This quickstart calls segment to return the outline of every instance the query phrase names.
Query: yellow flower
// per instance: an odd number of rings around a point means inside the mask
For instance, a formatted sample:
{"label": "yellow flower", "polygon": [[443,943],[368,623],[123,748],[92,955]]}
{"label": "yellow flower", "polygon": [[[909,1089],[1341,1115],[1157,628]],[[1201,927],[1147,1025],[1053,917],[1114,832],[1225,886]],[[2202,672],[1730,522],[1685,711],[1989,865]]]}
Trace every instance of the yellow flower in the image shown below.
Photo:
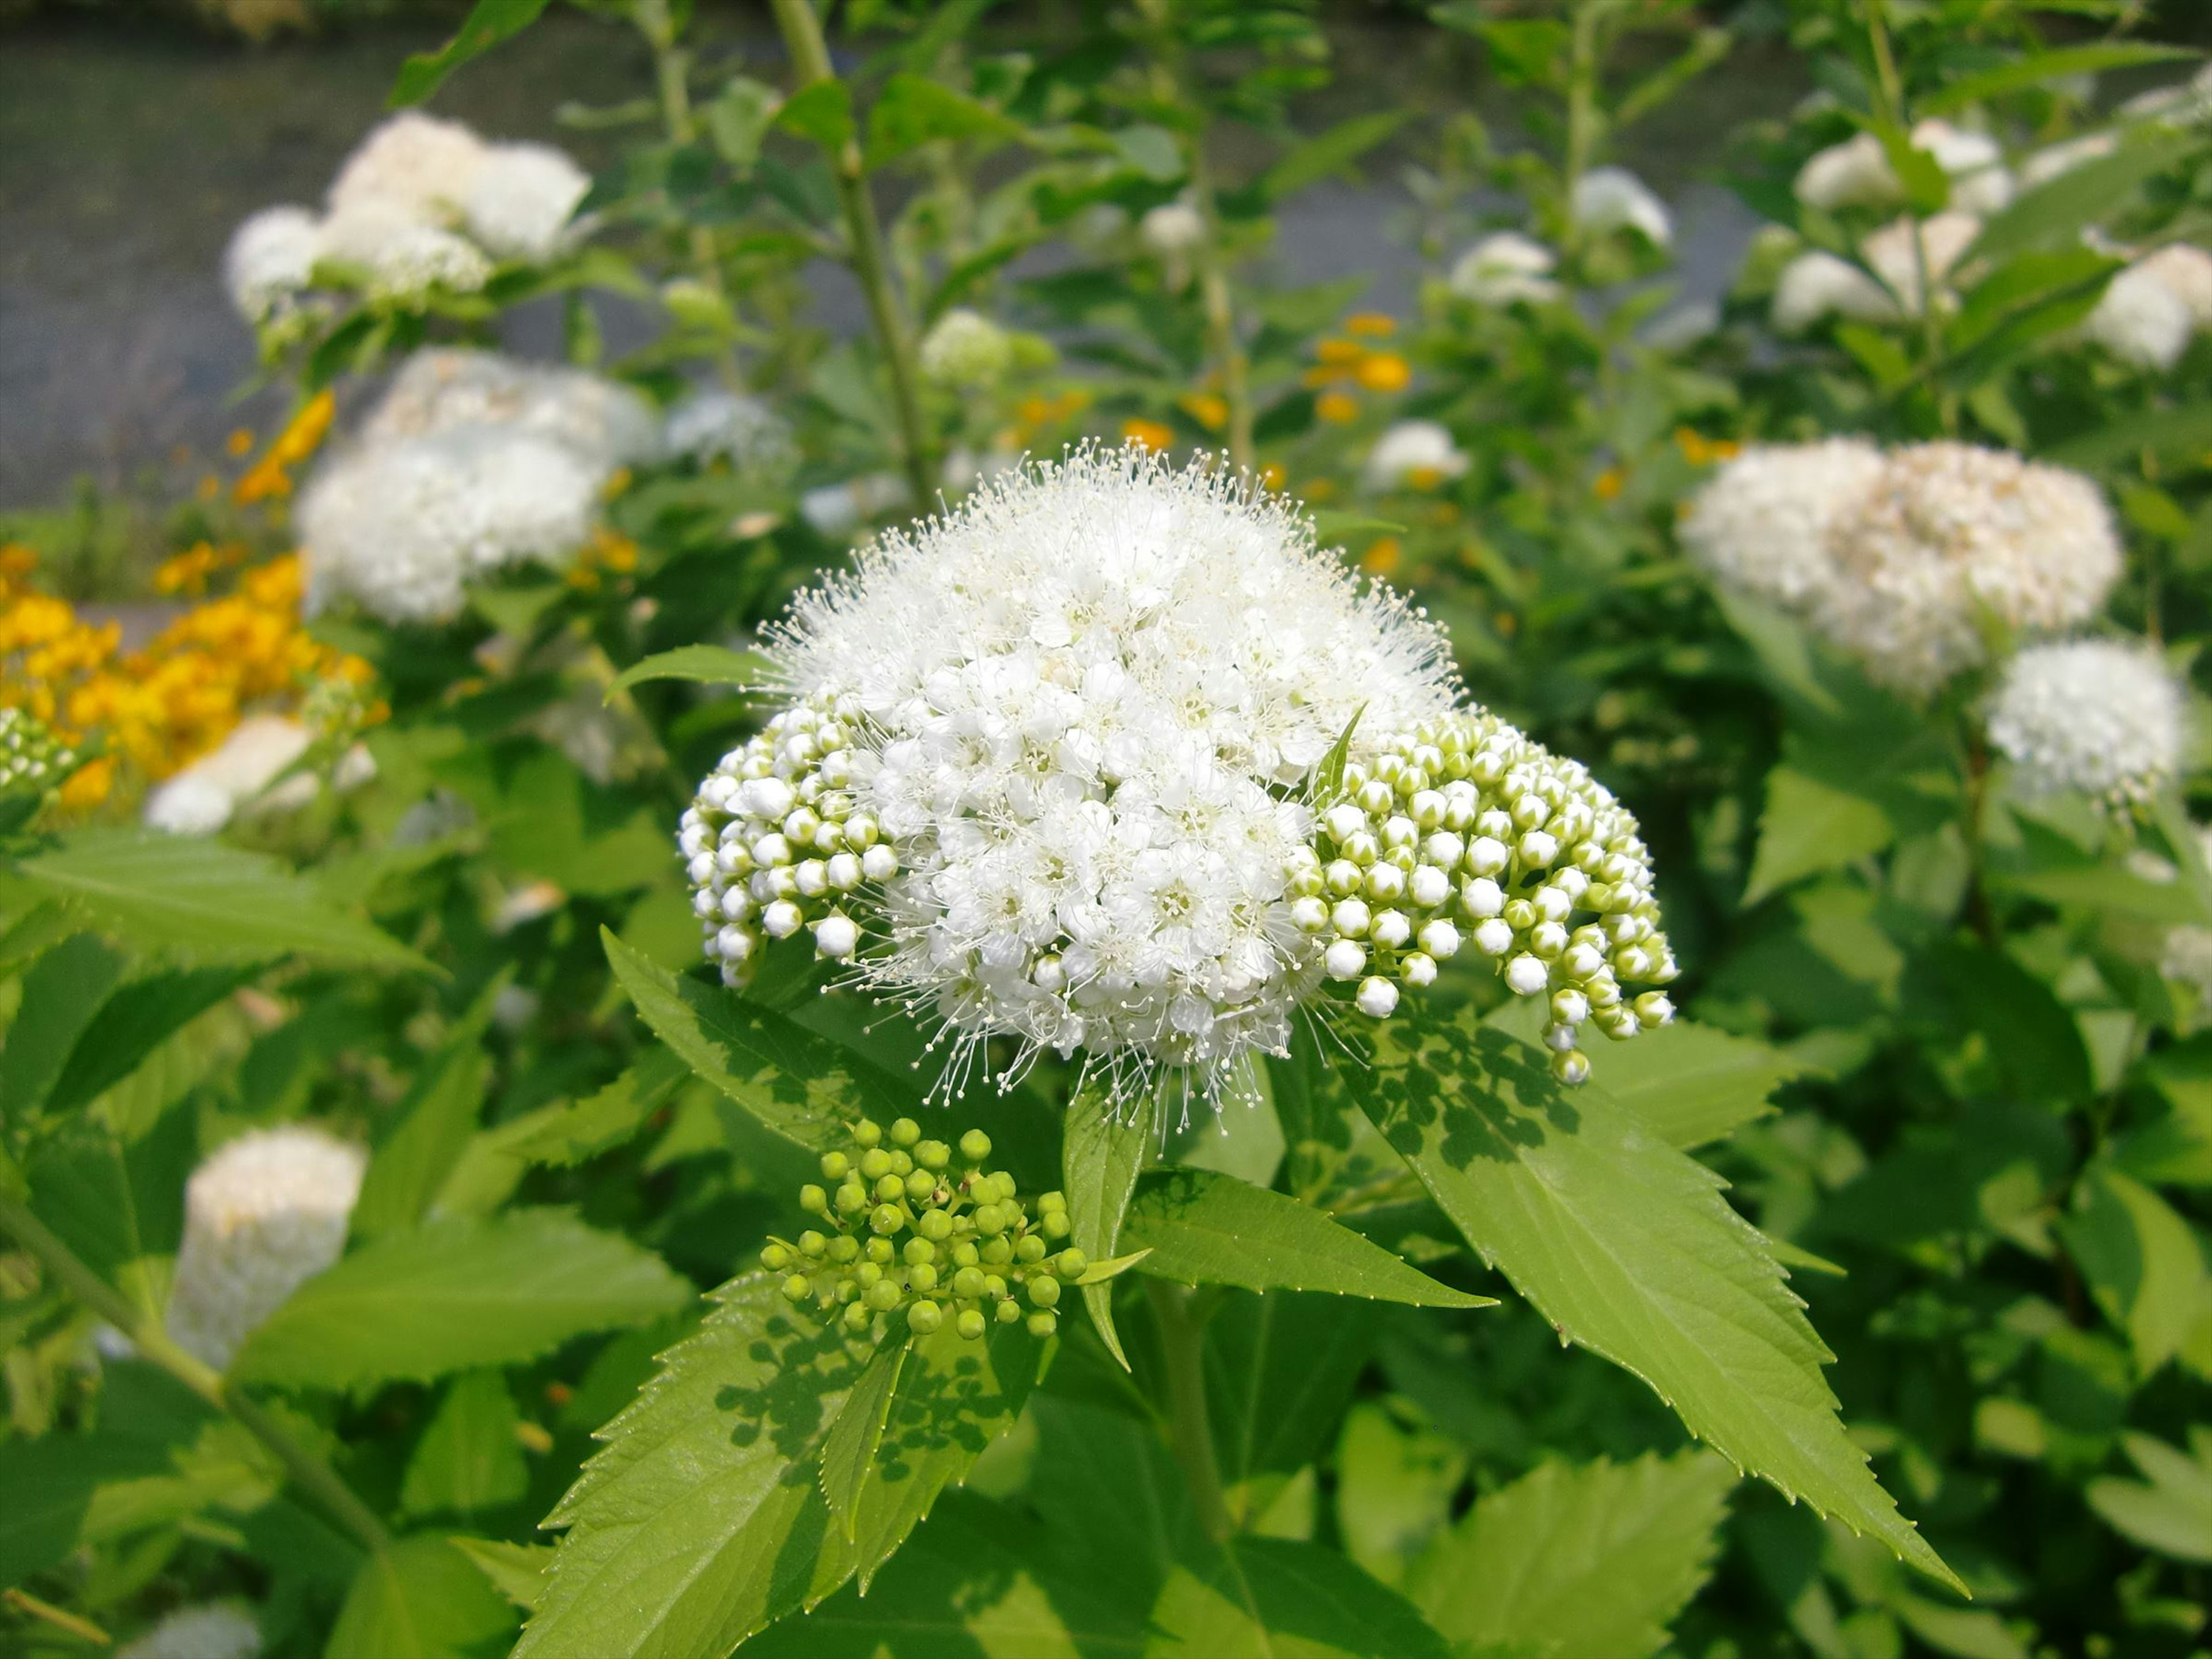
{"label": "yellow flower", "polygon": [[252,451],[255,442],[255,435],[250,428],[240,427],[228,434],[225,444],[226,452],[234,458],[242,458]]}
{"label": "yellow flower", "polygon": [[1395,573],[1402,562],[1402,547],[1395,537],[1384,536],[1377,538],[1368,546],[1359,561],[1361,569],[1370,575],[1387,579]]}
{"label": "yellow flower", "polygon": [[1316,343],[1315,351],[1317,361],[1324,364],[1341,365],[1349,368],[1358,365],[1366,355],[1366,349],[1353,340],[1329,338],[1322,338]]}
{"label": "yellow flower", "polygon": [[325,437],[335,413],[334,394],[327,388],[304,404],[271,444],[261,459],[239,479],[234,491],[234,500],[243,506],[290,495],[293,486],[289,470],[310,458]]}
{"label": "yellow flower", "polygon": [[1316,401],[1315,414],[1322,420],[1335,423],[1348,423],[1358,416],[1360,407],[1357,398],[1342,392],[1333,391],[1322,393]]}
{"label": "yellow flower", "polygon": [[1371,353],[1362,358],[1356,370],[1356,378],[1361,386],[1377,392],[1394,392],[1404,390],[1411,380],[1411,369],[1405,359],[1393,353]]}
{"label": "yellow flower", "polygon": [[1262,489],[1273,491],[1280,491],[1286,480],[1286,473],[1279,464],[1271,462],[1264,465],[1260,471],[1259,482]]}
{"label": "yellow flower", "polygon": [[71,811],[90,810],[106,800],[113,785],[114,766],[112,758],[102,755],[78,768],[63,784],[58,793],[59,805]]}
{"label": "yellow flower", "polygon": [[1170,428],[1161,422],[1140,417],[1132,417],[1122,422],[1120,433],[1123,439],[1139,444],[1153,453],[1164,452],[1171,447],[1174,434]]}
{"label": "yellow flower", "polygon": [[1214,393],[1194,393],[1181,399],[1179,406],[1208,431],[1218,431],[1227,425],[1230,412],[1226,399]]}
{"label": "yellow flower", "polygon": [[1593,484],[1593,493],[1599,501],[1608,502],[1617,500],[1621,494],[1625,484],[1625,476],[1619,467],[1609,467],[1597,476]]}
{"label": "yellow flower", "polygon": [[1357,337],[1386,338],[1395,335],[1398,325],[1395,319],[1382,313],[1368,312],[1352,314],[1346,319],[1343,326],[1346,333]]}

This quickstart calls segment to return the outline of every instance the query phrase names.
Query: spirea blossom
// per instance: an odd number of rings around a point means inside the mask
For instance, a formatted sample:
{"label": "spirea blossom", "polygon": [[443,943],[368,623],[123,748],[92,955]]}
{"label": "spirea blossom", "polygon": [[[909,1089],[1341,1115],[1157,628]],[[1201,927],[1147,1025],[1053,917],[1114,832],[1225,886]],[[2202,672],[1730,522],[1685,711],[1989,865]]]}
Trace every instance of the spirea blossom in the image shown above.
{"label": "spirea blossom", "polygon": [[2055,143],[2033,153],[2022,161],[2019,172],[2020,184],[2026,188],[2035,188],[2083,165],[2114,153],[2118,147],[2118,136],[2111,131],[2097,131]]}
{"label": "spirea blossom", "polygon": [[[1463,708],[1439,632],[1387,590],[1359,587],[1282,502],[1195,467],[1181,471],[1137,450],[1077,454],[989,482],[957,508],[862,551],[856,573],[801,596],[769,642],[791,701],[702,783],[679,836],[711,957],[740,983],[764,939],[809,932],[820,955],[852,962],[860,985],[935,1017],[955,1044],[947,1086],[958,1087],[985,1037],[1083,1058],[1127,1098],[1168,1068],[1185,1069],[1212,1097],[1250,1050],[1280,1051],[1293,1010],[1332,976],[1356,981],[1355,1006],[1377,1017],[1456,940],[1460,852],[1421,835],[1472,833],[1494,811],[1514,845],[1481,873],[1511,897],[1602,829],[1595,860],[1641,849],[1603,792],[1489,717]],[[1301,902],[1337,890],[1348,870],[1376,900],[1364,927],[1340,903],[1314,927]],[[1517,930],[1494,955],[1517,991],[1552,975]],[[1346,732],[1352,733],[1340,780],[1317,770]],[[1662,967],[1650,945],[1630,968]]]}
{"label": "spirea blossom", "polygon": [[375,126],[348,157],[328,191],[328,207],[334,216],[371,202],[400,210],[422,223],[441,222],[458,216],[469,185],[489,155],[489,146],[465,125],[410,110],[397,113]]}
{"label": "spirea blossom", "polygon": [[1583,230],[1599,237],[1625,229],[1635,231],[1655,246],[1662,247],[1671,244],[1673,234],[1671,217],[1664,202],[1633,173],[1624,167],[1611,166],[1591,169],[1577,179],[1571,202],[1573,219]]}
{"label": "spirea blossom", "polygon": [[578,368],[533,363],[494,353],[459,349],[430,349],[414,353],[360,430],[360,441],[372,446],[475,427],[499,428],[552,441],[604,471],[655,459],[661,450],[660,420],[646,399],[625,386]]}
{"label": "spirea blossom", "polygon": [[22,708],[10,706],[0,708],[0,794],[33,792],[42,793],[59,782],[76,763],[76,750],[57,739],[47,725]]}
{"label": "spirea blossom", "polygon": [[1832,316],[1855,322],[1892,323],[1902,315],[1894,295],[1867,271],[1832,253],[1816,248],[1798,255],[1784,268],[1778,280],[1771,307],[1771,321],[1778,332],[1792,335],[1803,333]]}
{"label": "spirea blossom", "polygon": [[497,258],[537,263],[547,262],[564,250],[575,210],[590,190],[591,179],[563,150],[538,143],[494,145],[467,179],[456,200],[460,220],[469,236]]}
{"label": "spirea blossom", "polygon": [[483,252],[461,236],[440,226],[416,220],[405,206],[373,198],[335,212],[322,222],[321,240],[324,256],[332,264],[360,273],[363,291],[373,300],[418,307],[439,289],[456,294],[476,293],[489,278],[494,267]]}
{"label": "spirea blossom", "polygon": [[164,781],[148,795],[142,816],[149,827],[184,836],[209,836],[228,824],[239,807],[258,795],[310,748],[314,734],[300,721],[274,715],[255,715],[240,721],[220,746]]}
{"label": "spirea blossom", "polygon": [[1146,248],[1158,256],[1176,256],[1187,253],[1203,243],[1206,235],[1205,220],[1195,206],[1180,201],[1164,204],[1149,210],[1139,222],[1139,235]]}
{"label": "spirea blossom", "polygon": [[[1703,490],[1685,517],[1685,545],[1721,579],[1780,601],[1831,642],[1859,659],[1871,679],[1917,696],[1984,660],[1984,619],[2026,633],[2063,630],[2094,617],[2120,573],[2120,546],[2108,511],[2094,485],[2075,473],[1953,442],[1899,448],[1870,466],[1863,445],[1833,441],[1802,450],[1757,447],[1729,464]],[[1761,514],[1773,529],[1771,547],[1761,549]]]}
{"label": "spirea blossom", "polygon": [[1014,362],[1014,343],[1006,331],[988,318],[971,309],[958,307],[945,313],[933,325],[920,343],[919,360],[922,373],[932,380],[953,387],[984,387],[1002,380]]}
{"label": "spirea blossom", "polygon": [[255,1620],[243,1608],[226,1602],[176,1608],[117,1652],[114,1659],[256,1659],[262,1650],[263,1638]]}
{"label": "spirea blossom", "polygon": [[2014,763],[2019,787],[2032,797],[2078,790],[2117,810],[2147,805],[2179,768],[2185,738],[2182,687],[2160,656],[2148,647],[2100,639],[2031,646],[2011,660],[1990,704],[1987,724],[1991,744]]}
{"label": "spirea blossom", "polygon": [[1436,421],[1419,419],[1398,422],[1381,434],[1368,458],[1365,471],[1370,488],[1382,489],[1407,487],[1431,488],[1440,483],[1464,476],[1470,465],[1469,457],[1459,448],[1448,428]]}
{"label": "spirea blossom", "polygon": [[722,460],[738,472],[780,473],[789,471],[798,461],[798,451],[788,423],[763,398],[714,389],[694,392],[675,404],[664,418],[663,443],[665,453],[704,464]]}
{"label": "spirea blossom", "polygon": [[315,215],[305,208],[288,205],[268,208],[248,216],[236,228],[224,252],[222,270],[226,290],[242,318],[257,324],[272,319],[312,285],[313,269],[323,251],[320,228]]}
{"label": "spirea blossom", "polygon": [[1968,213],[1948,210],[1923,221],[1902,216],[1867,236],[1860,250],[1868,264],[1894,296],[1899,308],[1907,316],[1920,316],[1926,307],[1923,296],[1923,265],[1929,283],[1934,284],[1939,310],[1955,306],[1955,296],[1942,284],[1980,233],[1981,221]]}
{"label": "spirea blossom", "polygon": [[[1848,141],[1817,152],[1802,166],[1793,187],[1797,199],[1807,207],[1830,212],[1846,208],[1881,208],[1902,202],[1905,193],[1881,141],[1872,132],[1861,132]],[[1913,147],[1930,155],[1950,179],[1949,206],[1964,212],[1984,215],[1999,210],[2012,199],[2013,180],[2002,164],[2002,149],[1987,135],[1960,129],[1936,118],[1917,123],[1910,135]]]}
{"label": "spirea blossom", "polygon": [[1502,307],[1519,301],[1543,303],[1558,299],[1563,290],[1549,273],[1556,267],[1556,255],[1544,245],[1520,233],[1509,231],[1486,236],[1463,254],[1452,268],[1447,282],[1453,294],[1482,305]]}
{"label": "spirea blossom", "polygon": [[2156,250],[2115,275],[2083,326],[2084,333],[2123,362],[2141,368],[2165,371],[2173,368],[2198,331],[2212,324],[2212,255],[2189,245],[2177,244]]}
{"label": "spirea blossom", "polygon": [[252,1132],[227,1144],[198,1167],[187,1182],[185,1227],[167,1316],[167,1332],[182,1346],[216,1369],[225,1368],[248,1336],[302,1283],[331,1266],[342,1252],[367,1162],[363,1151],[306,1126]]}

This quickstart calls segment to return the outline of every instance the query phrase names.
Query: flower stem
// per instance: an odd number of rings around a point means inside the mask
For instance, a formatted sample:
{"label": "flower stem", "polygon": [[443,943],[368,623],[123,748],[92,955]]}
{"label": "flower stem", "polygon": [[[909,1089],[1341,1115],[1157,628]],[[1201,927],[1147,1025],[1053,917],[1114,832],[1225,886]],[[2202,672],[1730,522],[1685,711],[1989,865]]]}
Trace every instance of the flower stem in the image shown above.
{"label": "flower stem", "polygon": [[1188,1480],[1202,1528],[1215,1543],[1225,1542],[1234,1532],[1220,1480],[1205,1393],[1201,1340],[1205,1319],[1194,1306],[1198,1293],[1148,1278],[1145,1285],[1159,1332],[1166,1372],[1172,1449]]}
{"label": "flower stem", "polygon": [[[665,135],[673,145],[690,145],[699,134],[689,91],[690,54],[678,45],[678,28],[667,0],[635,0],[631,18],[653,52],[657,90]],[[693,223],[686,231],[691,264],[697,279],[726,306],[729,302],[717,234],[711,226]],[[733,390],[742,384],[734,348],[726,342],[718,354],[717,371]]]}
{"label": "flower stem", "polygon": [[[890,371],[895,410],[902,436],[902,463],[917,507],[927,507],[935,487],[935,449],[923,415],[915,336],[890,265],[882,231],[866,181],[865,161],[857,136],[848,136],[831,160],[848,233],[849,263],[861,284]],[[794,69],[799,90],[836,78],[819,21],[809,0],[772,0],[772,10]]]}
{"label": "flower stem", "polygon": [[1573,16],[1567,104],[1566,140],[1562,167],[1563,212],[1560,236],[1562,250],[1571,258],[1578,253],[1582,238],[1574,205],[1577,190],[1591,161],[1598,127],[1597,94],[1598,29],[1602,0],[1583,0]]}
{"label": "flower stem", "polygon": [[245,1393],[243,1388],[175,1343],[155,1318],[135,1305],[94,1271],[18,1199],[0,1193],[0,1227],[37,1258],[80,1303],[127,1336],[143,1356],[164,1369],[209,1403],[230,1413],[274,1455],[295,1485],[366,1550],[381,1553],[390,1539],[380,1520],[330,1468]]}

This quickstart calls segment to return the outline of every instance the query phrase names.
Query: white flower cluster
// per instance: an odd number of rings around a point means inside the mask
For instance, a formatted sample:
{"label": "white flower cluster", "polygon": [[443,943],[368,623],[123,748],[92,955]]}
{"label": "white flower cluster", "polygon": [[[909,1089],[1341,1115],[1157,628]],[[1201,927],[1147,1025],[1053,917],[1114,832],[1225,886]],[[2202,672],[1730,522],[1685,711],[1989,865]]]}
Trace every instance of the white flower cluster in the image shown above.
{"label": "white flower cluster", "polygon": [[1673,228],[1670,214],[1663,201],[1632,171],[1614,165],[1589,169],[1576,180],[1570,209],[1578,228],[1600,237],[1624,230],[1632,230],[1656,246],[1665,247],[1673,242]]}
{"label": "white flower cluster", "polygon": [[2179,769],[2184,744],[2184,702],[2181,685],[2153,648],[2111,641],[2085,640],[2033,646],[2012,659],[1990,702],[1986,726],[1991,743],[2014,764],[2021,789],[2032,797],[2076,790],[2115,810],[2141,809]]}
{"label": "white flower cluster", "polygon": [[2118,359],[2137,368],[2168,372],[2177,364],[2194,335],[2212,326],[2212,253],[2184,243],[2157,249],[2116,274],[2083,326],[2085,333]]}
{"label": "white flower cluster", "polygon": [[1004,379],[1015,362],[1015,344],[1012,337],[991,319],[973,310],[957,307],[941,314],[924,337],[918,350],[922,374],[933,381],[954,388],[987,387]]}
{"label": "white flower cluster", "polygon": [[[1802,204],[1820,210],[1894,206],[1904,200],[1905,191],[1878,137],[1863,131],[1846,142],[1820,151],[1805,162],[1794,184],[1795,195]],[[1949,205],[1966,213],[1984,215],[1998,211],[2012,200],[2015,185],[2003,162],[2002,148],[1985,134],[1959,129],[1937,118],[1916,124],[1910,135],[1912,147],[1930,155],[1950,180]]]}
{"label": "white flower cluster", "polygon": [[1465,475],[1471,463],[1468,455],[1459,448],[1449,429],[1439,422],[1424,418],[1396,422],[1380,435],[1370,454],[1364,469],[1369,487],[1379,490],[1401,488],[1428,489]]}
{"label": "white flower cluster", "polygon": [[254,715],[240,722],[219,747],[170,777],[148,794],[142,816],[148,826],[173,834],[197,836],[212,836],[228,824],[240,805],[254,799],[310,748],[314,735],[306,725],[276,715]]}
{"label": "white flower cluster", "polygon": [[1370,762],[1347,764],[1340,787],[1317,801],[1317,836],[1292,855],[1291,921],[1322,949],[1323,969],[1331,979],[1359,981],[1355,1005],[1377,1018],[1396,1009],[1400,984],[1424,989],[1466,940],[1496,965],[1515,995],[1548,995],[1552,1019],[1544,1035],[1556,1076],[1571,1084],[1587,1079],[1589,1062],[1577,1050],[1579,1026],[1590,1021],[1614,1039],[1672,1019],[1672,1004],[1656,989],[1627,1000],[1621,982],[1670,983],[1678,969],[1659,922],[1649,856],[1634,820],[1578,762],[1559,759],[1493,714],[1463,711],[1393,738]]}
{"label": "white flower cluster", "polygon": [[1139,223],[1139,235],[1145,246],[1158,256],[1177,258],[1192,252],[1205,241],[1206,234],[1205,220],[1196,207],[1186,202],[1177,201],[1158,205],[1145,213]]}
{"label": "white flower cluster", "polygon": [[738,473],[775,477],[788,473],[797,464],[799,455],[789,425],[765,399],[716,389],[706,389],[690,393],[668,410],[663,427],[663,448],[669,456],[685,458],[703,465],[720,461]]}
{"label": "white flower cluster", "polygon": [[114,1659],[254,1659],[262,1650],[263,1638],[258,1624],[245,1608],[228,1603],[211,1603],[176,1608],[117,1652]]}
{"label": "white flower cluster", "polygon": [[467,581],[522,562],[565,562],[591,535],[604,487],[617,468],[659,453],[660,422],[649,404],[629,390],[579,370],[530,365],[487,353],[441,350],[416,354],[363,425],[358,443],[324,464],[301,500],[299,516],[311,610],[349,595],[378,617],[401,622],[441,621],[460,609]]}
{"label": "white flower cluster", "polygon": [[35,791],[42,793],[57,783],[75,766],[76,751],[56,739],[45,724],[18,707],[0,708],[0,793]]}
{"label": "white flower cluster", "polygon": [[290,1126],[247,1133],[227,1144],[198,1167],[187,1182],[185,1228],[166,1319],[169,1334],[179,1345],[216,1369],[225,1368],[246,1339],[301,1283],[330,1267],[341,1255],[367,1163],[363,1151],[309,1127]]}
{"label": "white flower cluster", "polygon": [[[1587,775],[1489,715],[1462,708],[1438,631],[1387,591],[1360,589],[1285,505],[1212,473],[1124,452],[1085,452],[994,481],[951,513],[863,550],[856,574],[801,597],[770,644],[792,701],[703,782],[679,833],[709,957],[742,984],[763,942],[810,930],[818,955],[851,963],[858,983],[940,1020],[955,1048],[945,1085],[962,1085],[985,1038],[1006,1035],[1021,1046],[1014,1075],[1041,1049],[1077,1054],[1126,1100],[1177,1069],[1216,1101],[1248,1053],[1283,1049],[1292,1012],[1331,978],[1357,982],[1352,1006],[1380,1018],[1469,939],[1519,994],[1551,994],[1555,1071],[1571,1082],[1588,1074],[1575,1032],[1587,1020],[1621,1037],[1672,1013],[1662,994],[1625,1000],[1623,981],[1662,984],[1674,975],[1634,821]],[[1342,770],[1325,780],[1322,763],[1348,731]]]}
{"label": "white flower cluster", "polygon": [[1923,265],[1941,312],[1958,303],[1947,281],[1980,233],[1982,220],[1969,213],[1948,210],[1923,221],[1903,216],[1870,233],[1859,246],[1864,268],[1822,250],[1808,250],[1790,261],[1779,276],[1771,303],[1771,319],[1778,332],[1800,334],[1831,317],[1875,324],[1893,324],[1924,313]]}
{"label": "white flower cluster", "polygon": [[315,284],[319,266],[350,268],[372,300],[417,307],[438,289],[463,294],[481,289],[499,260],[543,263],[561,254],[576,233],[573,216],[590,187],[589,177],[562,150],[538,143],[488,143],[462,124],[404,111],[380,125],[349,157],[330,190],[323,215],[296,206],[275,207],[251,216],[234,233],[224,261],[226,284],[240,313],[257,325],[281,321]]}
{"label": "white flower cluster", "polygon": [[1506,231],[1487,235],[1461,256],[1446,279],[1452,294],[1484,306],[1504,307],[1517,302],[1544,304],[1559,299],[1564,291],[1551,274],[1558,264],[1555,253],[1541,243],[1518,232]]}
{"label": "white flower cluster", "polygon": [[2110,514],[2094,486],[2079,475],[1997,452],[1946,442],[1901,447],[1871,466],[1864,446],[1833,441],[1805,452],[1756,447],[1729,464],[1704,490],[1684,519],[1683,538],[1692,556],[1721,579],[1773,599],[1796,612],[1812,629],[1861,660],[1871,679],[1912,695],[1924,695],[1984,659],[1984,617],[2018,630],[2043,633],[2073,627],[2094,617],[2119,575],[2122,553]]}

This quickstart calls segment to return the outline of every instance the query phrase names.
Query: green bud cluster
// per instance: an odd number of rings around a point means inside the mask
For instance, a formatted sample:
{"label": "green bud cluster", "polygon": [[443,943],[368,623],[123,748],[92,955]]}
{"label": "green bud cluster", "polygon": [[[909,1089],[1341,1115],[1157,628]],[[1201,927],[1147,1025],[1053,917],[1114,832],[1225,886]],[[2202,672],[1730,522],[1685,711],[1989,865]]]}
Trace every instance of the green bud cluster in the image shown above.
{"label": "green bud cluster", "polygon": [[58,785],[77,763],[76,751],[56,738],[46,724],[19,708],[0,708],[0,795],[33,792],[42,793]]}
{"label": "green bud cluster", "polygon": [[1679,972],[1659,920],[1649,854],[1634,818],[1579,763],[1557,757],[1492,714],[1468,711],[1390,738],[1371,761],[1346,764],[1340,783],[1315,802],[1316,838],[1294,858],[1288,884],[1293,924],[1319,947],[1325,973],[1358,984],[1354,1005],[1376,1018],[1395,1012],[1401,986],[1424,988],[1465,945],[1493,963],[1516,995],[1548,997],[1551,1018],[1545,1034],[1555,1076],[1571,1084],[1587,1079],[1589,1062],[1577,1049],[1579,1028],[1588,1022],[1617,1040],[1672,1019],[1673,1006],[1657,988],[1632,995],[1624,986],[1668,984]]}
{"label": "green bud cluster", "polygon": [[899,863],[872,817],[858,808],[851,792],[865,761],[853,745],[860,712],[854,696],[822,694],[784,710],[707,776],[681,822],[679,842],[709,958],[720,963],[725,983],[739,986],[749,977],[765,938],[781,939],[811,929],[818,955],[841,961],[858,951],[862,929],[846,908],[852,895],[866,885],[879,885],[896,873]]}
{"label": "green bud cluster", "polygon": [[1082,1251],[1066,1244],[1072,1226],[1063,1194],[1053,1191],[1025,1202],[1008,1174],[984,1170],[993,1144],[981,1130],[969,1130],[954,1144],[925,1139],[915,1121],[901,1117],[887,1130],[867,1120],[856,1126],[851,1149],[822,1155],[823,1184],[803,1187],[799,1202],[818,1223],[793,1239],[772,1238],[759,1255],[763,1268],[784,1275],[783,1293],[796,1306],[811,1305],[854,1332],[907,1330],[927,1336],[949,1322],[963,1338],[980,1340],[993,1324],[1022,1323],[1040,1339],[1054,1334],[1063,1289],[1079,1281],[1090,1266]]}

